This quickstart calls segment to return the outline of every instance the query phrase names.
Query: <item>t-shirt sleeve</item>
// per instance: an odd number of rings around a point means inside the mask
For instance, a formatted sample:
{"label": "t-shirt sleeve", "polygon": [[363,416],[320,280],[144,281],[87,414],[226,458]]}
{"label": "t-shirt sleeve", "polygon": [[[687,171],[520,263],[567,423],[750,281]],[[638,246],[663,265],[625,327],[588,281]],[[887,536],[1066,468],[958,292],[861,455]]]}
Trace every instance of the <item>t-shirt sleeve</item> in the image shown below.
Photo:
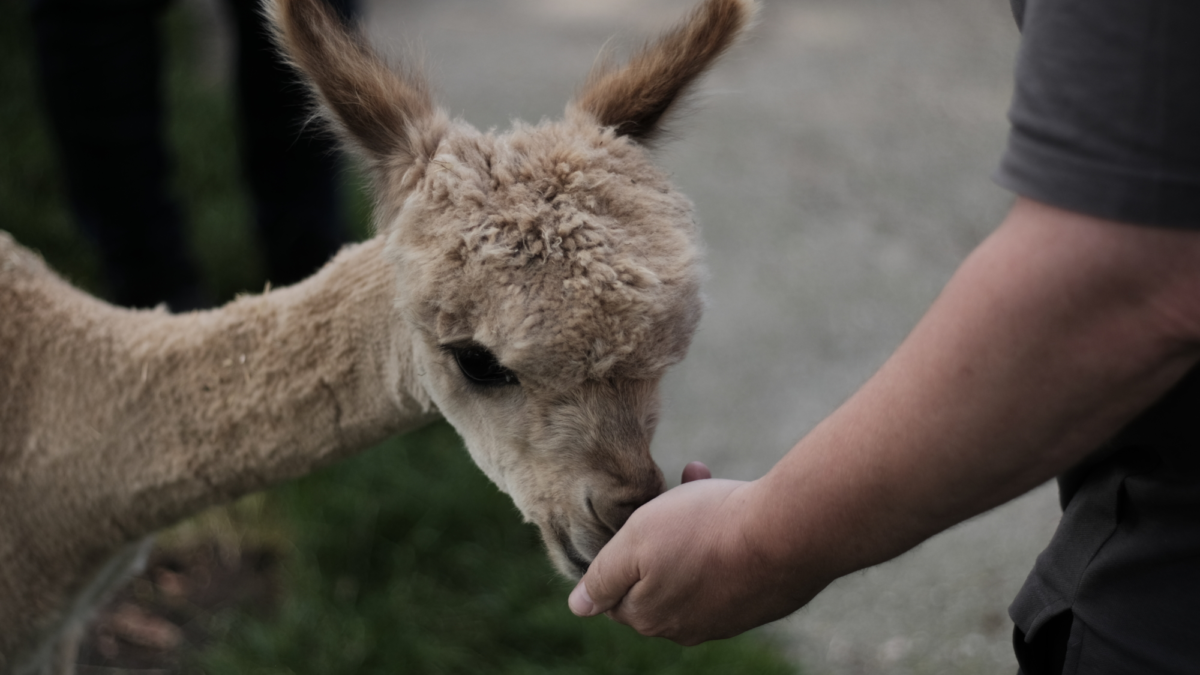
{"label": "t-shirt sleeve", "polygon": [[1014,10],[1023,33],[1018,58],[1008,146],[995,177],[1000,185],[1026,197],[1074,211],[1118,221],[1173,227],[1200,227],[1200,0],[1014,0]]}

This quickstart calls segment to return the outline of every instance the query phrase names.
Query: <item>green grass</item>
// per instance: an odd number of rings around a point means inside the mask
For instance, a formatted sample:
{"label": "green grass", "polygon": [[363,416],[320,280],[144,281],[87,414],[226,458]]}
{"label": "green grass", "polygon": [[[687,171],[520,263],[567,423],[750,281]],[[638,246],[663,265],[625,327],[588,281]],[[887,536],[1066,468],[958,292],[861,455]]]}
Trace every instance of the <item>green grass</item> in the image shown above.
{"label": "green grass", "polygon": [[[522,524],[512,504],[474,468],[454,431],[441,423],[384,444],[349,461],[256,498],[252,526],[285,538],[282,605],[267,617],[234,608],[220,612],[212,622],[221,639],[189,658],[190,668],[212,675],[233,674],[442,673],[681,674],[732,673],[779,674],[796,672],[776,648],[757,635],[691,648],[641,636],[604,618],[581,620],[569,613],[565,602],[569,586],[552,571],[533,527]],[[224,90],[198,76],[188,17],[176,10],[168,22],[173,52],[168,73],[172,115],[170,130],[177,160],[177,190],[189,214],[193,241],[215,298],[262,287],[262,274],[250,232],[249,209],[238,180],[230,99]],[[94,253],[71,225],[48,134],[36,101],[25,2],[0,0],[0,227],[43,254],[50,264],[81,287],[103,294]],[[349,205],[359,236],[366,235],[366,198],[356,191]]]}

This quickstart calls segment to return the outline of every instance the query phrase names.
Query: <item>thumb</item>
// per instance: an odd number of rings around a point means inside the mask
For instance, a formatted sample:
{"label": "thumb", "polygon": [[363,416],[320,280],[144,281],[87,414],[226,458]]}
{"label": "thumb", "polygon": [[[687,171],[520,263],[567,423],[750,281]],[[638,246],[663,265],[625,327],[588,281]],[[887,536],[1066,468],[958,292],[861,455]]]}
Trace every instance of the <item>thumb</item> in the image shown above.
{"label": "thumb", "polygon": [[583,617],[589,617],[599,613],[602,610],[597,610],[592,600],[588,591],[584,580],[580,579],[576,586],[569,595],[568,604],[571,611],[578,616]]}
{"label": "thumb", "polygon": [[641,579],[630,548],[623,545],[625,540],[619,535],[608,543],[589,567],[588,571],[572,591],[568,599],[568,604],[572,612],[578,616],[589,617],[608,611],[619,604],[632,586]]}

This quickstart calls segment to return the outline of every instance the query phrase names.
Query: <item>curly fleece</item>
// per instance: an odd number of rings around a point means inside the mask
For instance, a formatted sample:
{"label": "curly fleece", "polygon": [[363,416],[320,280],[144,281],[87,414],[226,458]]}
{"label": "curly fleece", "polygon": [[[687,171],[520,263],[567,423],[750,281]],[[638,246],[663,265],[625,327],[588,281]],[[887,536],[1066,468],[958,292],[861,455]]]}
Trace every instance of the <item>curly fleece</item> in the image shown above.
{"label": "curly fleece", "polygon": [[389,244],[407,297],[417,300],[405,310],[444,342],[471,340],[494,350],[502,363],[541,385],[573,386],[585,379],[657,377],[684,354],[700,316],[698,239],[690,204],[649,161],[645,149],[592,123],[571,120],[520,127],[505,135],[481,134],[459,123],[446,134],[397,221],[386,227],[396,230]]}

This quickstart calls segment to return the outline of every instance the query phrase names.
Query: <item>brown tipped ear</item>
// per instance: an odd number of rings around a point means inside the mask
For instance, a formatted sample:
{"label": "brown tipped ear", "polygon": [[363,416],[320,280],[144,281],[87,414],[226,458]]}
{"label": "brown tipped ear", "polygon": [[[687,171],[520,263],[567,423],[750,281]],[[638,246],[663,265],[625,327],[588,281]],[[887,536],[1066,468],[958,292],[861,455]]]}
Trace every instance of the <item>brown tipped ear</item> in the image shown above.
{"label": "brown tipped ear", "polygon": [[303,74],[324,108],[326,115],[345,139],[358,148],[372,165],[408,165],[422,153],[421,127],[435,116],[435,108],[426,81],[417,74],[400,75],[392,71],[367,44],[365,37],[348,29],[323,0],[265,0],[265,10],[272,24],[276,42],[284,53]]}
{"label": "brown tipped ear", "polygon": [[687,92],[691,84],[724,53],[750,25],[757,9],[755,0],[706,0],[682,23],[642,49],[623,68],[612,69],[603,63],[594,70],[572,106],[591,114],[601,125],[614,127],[617,133],[642,142],[652,141],[661,130],[664,116]]}

